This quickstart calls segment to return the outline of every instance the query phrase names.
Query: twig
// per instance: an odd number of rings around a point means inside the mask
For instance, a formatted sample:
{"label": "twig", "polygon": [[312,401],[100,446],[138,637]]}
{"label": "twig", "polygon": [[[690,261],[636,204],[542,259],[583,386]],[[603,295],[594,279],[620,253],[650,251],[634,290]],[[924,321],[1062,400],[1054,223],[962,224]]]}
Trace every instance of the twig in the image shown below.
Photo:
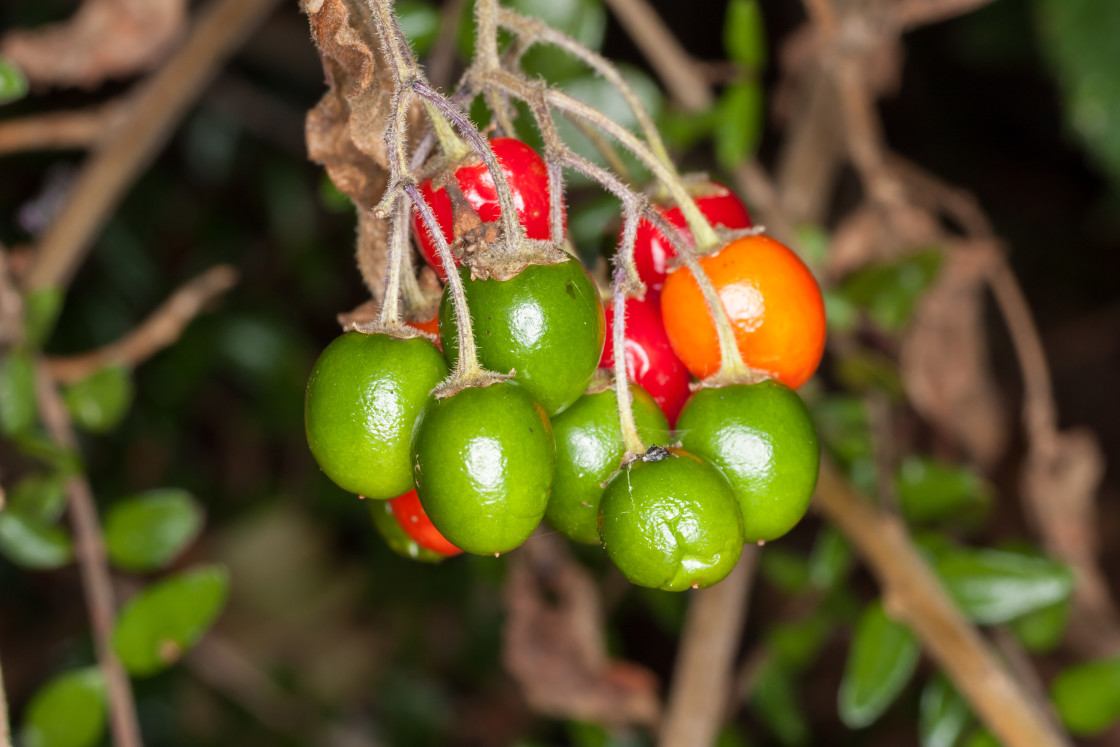
{"label": "twig", "polygon": [[[142,747],[141,739],[130,682],[114,651],[112,640],[115,616],[115,603],[108,563],[94,497],[87,479],[81,474],[75,474],[69,480],[66,487],[74,536],[75,554],[83,582],[83,589],[88,609],[99,666],[106,683],[109,704],[110,726],[115,747]],[[36,373],[36,393],[42,419],[52,440],[68,450],[76,451],[79,446],[66,409],[56,386],[44,366],[40,365]]]}
{"label": "twig", "polygon": [[45,114],[39,114],[0,121],[0,155],[24,151],[81,148],[95,146],[105,141],[127,118],[131,108],[131,101],[121,98],[93,108]]}
{"label": "twig", "polygon": [[902,0],[889,9],[895,23],[903,31],[911,30],[918,27],[947,20],[951,18],[971,12],[992,2],[994,0]]}
{"label": "twig", "polygon": [[888,613],[913,629],[929,653],[967,699],[986,726],[1008,747],[1047,747],[1072,744],[1043,715],[1027,692],[1004,668],[976,629],[970,625],[946,594],[937,579],[912,544],[901,520],[879,511],[845,481],[831,464],[826,461],[821,464],[820,478],[815,498],[817,506],[848,538],[870,567],[880,584]]}
{"label": "twig", "polygon": [[8,260],[8,250],[0,243],[0,345],[8,343],[18,343],[22,338],[23,333],[22,318],[23,302],[10,271]]}
{"label": "twig", "polygon": [[211,300],[233,287],[237,283],[238,272],[230,265],[218,265],[183,285],[138,326],[122,338],[106,346],[84,354],[48,359],[48,368],[50,376],[61,383],[74,383],[106,366],[119,365],[134,367],[175,342],[192,319],[199,314]]}
{"label": "twig", "polygon": [[154,156],[169,136],[175,125],[225,59],[276,4],[279,0],[215,0],[202,15],[182,45],[160,69],[142,84],[142,89],[136,94],[133,114],[102,147],[97,150],[79,176],[65,205],[42,238],[36,260],[27,277],[26,286],[32,289],[66,284],[77,268],[97,233],[138,173]]}
{"label": "twig", "polygon": [[700,68],[646,0],[605,0],[607,4],[663,82],[674,100],[685,110],[695,112],[710,108],[714,100],[711,90]]}
{"label": "twig", "polygon": [[753,546],[746,546],[737,566],[727,578],[711,588],[695,592],[686,618],[665,717],[658,743],[660,747],[691,747],[714,744],[727,710],[727,702],[737,691],[732,680],[736,652],[747,610],[749,594],[759,551]]}
{"label": "twig", "polygon": [[3,670],[0,666],[0,747],[12,747],[9,723],[9,717],[6,693],[3,677]]}

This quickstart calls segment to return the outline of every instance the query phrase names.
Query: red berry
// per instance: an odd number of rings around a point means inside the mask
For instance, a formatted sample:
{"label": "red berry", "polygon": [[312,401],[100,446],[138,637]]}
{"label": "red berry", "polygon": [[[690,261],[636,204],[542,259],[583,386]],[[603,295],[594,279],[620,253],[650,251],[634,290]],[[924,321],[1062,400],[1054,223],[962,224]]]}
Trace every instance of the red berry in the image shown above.
{"label": "red berry", "polygon": [[[647,284],[647,297],[656,297],[662,290],[670,261],[676,254],[668,238],[643,219],[637,229],[635,248],[635,262],[640,277]],[[753,226],[749,214],[744,204],[730,189],[716,182],[708,182],[694,189],[694,200],[702,214],[713,224],[731,229],[744,229]],[[681,229],[686,240],[692,241],[686,221],[679,207],[658,206],[657,210],[673,225]]]}
{"label": "red berry", "polygon": [[463,551],[448,541],[434,526],[421,505],[417,492],[414,489],[402,495],[388,501],[393,517],[404,532],[421,547],[448,556],[459,555]]}
{"label": "red berry", "polygon": [[[688,369],[672,350],[658,306],[653,301],[631,298],[626,300],[626,327],[625,352],[628,377],[644,389],[653,397],[672,425],[690,394]],[[613,344],[613,302],[606,306],[607,335],[600,366],[609,368],[614,366]]]}
{"label": "red berry", "polygon": [[[523,142],[512,138],[494,138],[489,141],[511,191],[520,222],[530,239],[545,240],[550,238],[550,207],[547,166],[539,154]],[[497,221],[501,214],[497,191],[492,178],[484,163],[475,156],[455,169],[454,176],[467,201],[485,223]],[[448,242],[453,242],[453,216],[451,199],[442,185],[427,179],[421,186],[421,192],[434,214]],[[418,213],[413,211],[413,223],[422,254],[445,283],[446,277],[436,246]]]}

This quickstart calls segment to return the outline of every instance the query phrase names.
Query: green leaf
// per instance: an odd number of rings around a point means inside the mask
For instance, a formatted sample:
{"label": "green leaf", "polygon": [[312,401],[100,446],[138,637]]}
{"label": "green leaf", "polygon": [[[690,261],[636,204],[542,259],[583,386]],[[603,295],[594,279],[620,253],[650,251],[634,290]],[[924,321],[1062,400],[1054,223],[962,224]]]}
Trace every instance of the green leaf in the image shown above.
{"label": "green leaf", "polygon": [[[596,0],[513,0],[508,4],[514,11],[539,19],[552,28],[566,34],[592,50],[598,50],[601,46],[605,35],[607,18],[604,5]],[[540,44],[533,47],[522,57],[522,67],[531,76],[541,76],[550,81],[557,82],[587,73],[588,69],[583,63],[558,48]]]}
{"label": "green leaf", "polygon": [[30,432],[18,434],[12,438],[13,442],[22,454],[45,463],[62,476],[72,475],[80,472],[82,468],[80,457],[77,453],[62,447],[40,434]]}
{"label": "green leaf", "polygon": [[755,0],[732,0],[728,6],[724,24],[724,46],[730,60],[752,71],[760,71],[765,67],[767,56],[767,43],[764,23],[759,3]]}
{"label": "green leaf", "polygon": [[969,618],[982,624],[1000,624],[1066,599],[1072,590],[1073,576],[1064,565],[1048,559],[989,549],[981,550],[956,549],[939,555],[935,568],[949,594]]}
{"label": "green leaf", "polygon": [[23,515],[10,510],[0,511],[0,551],[14,563],[33,570],[48,570],[58,568],[69,563],[73,555],[71,543],[67,532],[62,528],[45,523],[32,516]]}
{"label": "green leaf", "polygon": [[1071,608],[1069,598],[1026,614],[1009,622],[1011,631],[1028,651],[1035,653],[1048,653],[1057,647],[1063,637]]}
{"label": "green leaf", "polygon": [[964,516],[976,516],[986,510],[991,501],[991,489],[985,481],[969,468],[946,465],[926,456],[911,455],[904,459],[895,476],[895,488],[902,511],[910,521],[919,522],[943,519],[958,519]]}
{"label": "green leaf", "polygon": [[846,578],[852,563],[852,551],[846,539],[833,527],[826,525],[819,532],[809,560],[809,581],[815,588],[823,590],[831,589]]}
{"label": "green leaf", "polygon": [[717,104],[719,115],[714,132],[716,156],[721,167],[731,171],[753,154],[756,150],[763,131],[764,99],[761,85],[754,81],[731,84],[725,91]]}
{"label": "green leaf", "polygon": [[851,274],[840,284],[840,292],[853,304],[867,311],[872,319],[889,330],[900,330],[909,320],[916,304],[921,295],[935,279],[942,260],[942,252],[937,249],[928,249],[894,261],[870,264]]}
{"label": "green leaf", "polygon": [[802,671],[816,658],[834,627],[829,615],[819,608],[812,614],[802,619],[775,625],[766,634],[766,647],[782,665],[793,673]]}
{"label": "green leaf", "polygon": [[0,105],[25,97],[29,89],[27,80],[22,71],[14,64],[0,57]]}
{"label": "green leaf", "polygon": [[101,369],[84,379],[66,388],[62,394],[76,425],[90,432],[103,433],[111,430],[116,426],[127,411],[132,401],[133,389],[131,374],[127,368],[115,366],[110,366]]}
{"label": "green leaf", "polygon": [[805,589],[809,582],[809,571],[806,559],[798,553],[777,545],[770,545],[760,554],[759,571],[766,580],[787,594],[794,594]]}
{"label": "green leaf", "polygon": [[1002,747],[1001,743],[986,729],[980,729],[971,735],[964,744],[964,747]]}
{"label": "green leaf", "polygon": [[203,511],[187,491],[171,489],[152,491],[115,503],[106,517],[105,536],[109,557],[115,565],[125,570],[138,571],[154,570],[166,566],[196,537],[203,524]]}
{"label": "green leaf", "polygon": [[1041,40],[1053,67],[1065,99],[1064,111],[1068,126],[1086,145],[1089,151],[1112,176],[1113,182],[1120,182],[1120,78],[1115,74],[1120,67],[1120,46],[1114,42],[1120,35],[1120,4],[1095,0],[1037,0],[1037,26]]}
{"label": "green leaf", "polygon": [[866,608],[857,625],[848,654],[838,696],[839,715],[844,724],[851,728],[860,728],[870,725],[889,707],[909,681],[918,662],[920,646],[914,634],[905,626],[890,619],[886,614],[880,602],[874,602]]}
{"label": "green leaf", "polygon": [[922,747],[954,747],[973,720],[971,711],[967,703],[960,695],[945,676],[938,674],[929,680],[922,693],[920,705],[919,730]]}
{"label": "green leaf", "polygon": [[44,524],[51,524],[58,520],[66,506],[66,478],[62,475],[31,475],[23,479],[8,492],[6,510],[35,519]]}
{"label": "green leaf", "polygon": [[198,641],[220,613],[228,593],[229,577],[225,567],[209,566],[173,576],[149,587],[130,600],[121,613],[114,634],[114,649],[129,672],[136,676],[148,676],[159,672],[173,664]]}
{"label": "green leaf", "polygon": [[411,44],[416,55],[421,58],[429,51],[439,32],[440,20],[440,13],[434,6],[421,0],[398,0],[394,4],[393,8],[397,16],[401,30]]}
{"label": "green leaf", "polygon": [[811,736],[809,724],[797,699],[797,692],[792,675],[787,669],[777,664],[771,663],[763,667],[760,673],[750,696],[750,704],[752,709],[778,739],[785,745],[795,746],[808,744]]}
{"label": "green leaf", "polygon": [[28,432],[36,421],[37,409],[35,396],[34,369],[30,355],[24,350],[9,350],[0,361],[0,433],[7,436],[14,436]]}
{"label": "green leaf", "polygon": [[27,747],[89,747],[100,742],[106,726],[106,697],[104,681],[100,671],[95,666],[67,672],[53,679],[37,692],[26,709],[22,730],[23,744]]}
{"label": "green leaf", "polygon": [[1120,718],[1120,658],[1077,664],[1061,672],[1051,685],[1051,697],[1066,727],[1076,735],[1091,736],[1103,732]]}
{"label": "green leaf", "polygon": [[25,334],[28,344],[37,349],[41,347],[48,339],[62,307],[64,296],[60,288],[50,287],[32,290],[25,299],[24,306],[24,316]]}

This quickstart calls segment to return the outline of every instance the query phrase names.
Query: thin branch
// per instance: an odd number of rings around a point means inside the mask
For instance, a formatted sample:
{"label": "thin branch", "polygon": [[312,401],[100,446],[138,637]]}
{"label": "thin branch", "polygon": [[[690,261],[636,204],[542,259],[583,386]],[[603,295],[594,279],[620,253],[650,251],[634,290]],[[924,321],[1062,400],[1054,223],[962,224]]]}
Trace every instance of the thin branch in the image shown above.
{"label": "thin branch", "polygon": [[1020,683],[1010,675],[976,629],[963,617],[912,543],[901,520],[877,510],[867,499],[856,492],[826,460],[822,465],[815,501],[817,506],[848,538],[867,563],[880,584],[888,613],[910,627],[939,666],[951,679],[989,729],[1008,747],[1054,747],[1071,745],[1070,741],[1049,722]]}
{"label": "thin branch", "polygon": [[706,110],[712,106],[714,97],[701,69],[646,0],[605,0],[607,4],[665,85],[673,99],[686,111],[696,112]]}
{"label": "thin branch", "polygon": [[23,300],[17,288],[9,266],[8,251],[4,245],[0,243],[0,345],[10,343],[17,343],[22,340],[23,332],[22,316],[23,312]]}
{"label": "thin branch", "polygon": [[[74,536],[75,555],[79,566],[99,665],[106,683],[109,705],[110,727],[115,747],[141,747],[142,743],[130,682],[114,651],[112,641],[116,608],[108,563],[95,501],[90,485],[83,474],[75,474],[69,480],[66,487]],[[56,386],[44,366],[40,365],[36,373],[36,393],[42,419],[52,440],[68,450],[77,451],[77,440],[65,406]]]}
{"label": "thin branch", "polygon": [[86,148],[99,145],[113,135],[114,131],[127,119],[131,109],[131,100],[117,99],[93,108],[27,116],[0,121],[0,155],[24,151]]}
{"label": "thin branch", "polygon": [[923,26],[943,21],[969,13],[991,3],[994,0],[903,0],[894,4],[890,9],[893,21],[903,32]]}
{"label": "thin branch", "polygon": [[63,384],[76,382],[106,366],[117,365],[135,367],[178,340],[186,326],[215,298],[234,286],[238,278],[237,272],[231,265],[218,265],[183,285],[138,326],[121,339],[96,350],[79,355],[49,359],[47,365],[51,377]]}
{"label": "thin branch", "polygon": [[73,275],[107,217],[115,208],[136,176],[152,159],[170,135],[176,124],[223,62],[276,4],[279,0],[215,0],[201,16],[182,45],[162,67],[142,84],[142,88],[135,96],[135,108],[132,115],[92,157],[79,176],[66,203],[41,240],[37,256],[25,283],[29,289],[65,285]]}
{"label": "thin branch", "polygon": [[748,545],[736,567],[728,577],[714,587],[694,592],[686,618],[665,717],[658,743],[659,747],[689,747],[714,744],[727,712],[727,702],[737,691],[733,681],[735,658],[748,606],[748,598],[760,550]]}

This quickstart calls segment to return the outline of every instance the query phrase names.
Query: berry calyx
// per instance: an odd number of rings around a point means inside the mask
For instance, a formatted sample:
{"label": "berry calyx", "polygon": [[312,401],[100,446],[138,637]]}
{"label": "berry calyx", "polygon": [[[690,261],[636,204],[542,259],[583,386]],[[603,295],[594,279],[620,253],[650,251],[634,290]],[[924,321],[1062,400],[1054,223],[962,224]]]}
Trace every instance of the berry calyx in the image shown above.
{"label": "berry calyx", "polygon": [[[647,288],[647,298],[656,299],[660,294],[676,253],[669,239],[649,222],[644,220],[639,223],[636,234],[634,260],[639,276]],[[688,185],[697,208],[712,225],[729,229],[745,229],[753,227],[747,208],[734,192],[724,185],[711,181]],[[677,206],[657,205],[656,209],[691,242],[692,237],[681,209]]]}
{"label": "berry calyx", "polygon": [[[551,420],[556,448],[556,472],[546,514],[548,522],[566,537],[580,543],[599,544],[598,518],[603,485],[618,469],[626,450],[619,424],[617,394],[612,386],[586,394],[564,412]],[[650,395],[636,385],[630,385],[634,423],[643,442],[664,445],[670,441],[669,423]]]}
{"label": "berry calyx", "polygon": [[[688,370],[672,349],[662,319],[659,305],[647,299],[627,298],[625,305],[626,320],[625,337],[625,356],[627,376],[651,395],[672,426],[690,394],[690,376]],[[613,345],[606,344],[599,366],[610,369],[614,364]],[[613,338],[613,301],[605,307],[608,342]]]}
{"label": "berry calyx", "polygon": [[[700,265],[710,279],[730,320],[739,351],[745,364],[795,389],[810,378],[818,366],[824,350],[826,323],[823,300],[819,287],[808,268],[789,248],[768,237],[760,235],[736,239],[715,253],[700,258]],[[674,351],[695,377],[703,379],[719,372],[721,362],[716,328],[699,286],[688,267],[680,267],[669,274],[663,288],[661,308],[667,334]]]}
{"label": "berry calyx", "polygon": [[678,420],[682,446],[718,468],[733,489],[742,511],[745,538],[747,542],[769,541],[786,534],[805,514],[816,484],[819,467],[819,449],[815,429],[808,410],[796,392],[775,380],[755,384],[705,388],[692,395]]}
{"label": "berry calyx", "polygon": [[612,561],[633,584],[653,588],[674,591],[711,586],[729,575],[741,555],[743,543],[742,516],[731,487],[717,470],[699,458],[681,449],[661,449],[654,447],[643,457],[622,468],[607,486],[602,497],[600,530],[603,543]]}
{"label": "berry calyx", "polygon": [[451,543],[437,530],[424,510],[415,489],[387,502],[393,517],[405,533],[421,547],[445,556],[461,555],[462,550]]}
{"label": "berry calyx", "polygon": [[[566,259],[556,264],[528,266],[509,280],[473,279],[467,267],[459,270],[471,316],[479,363],[487,369],[501,373],[515,371],[513,379],[544,407],[549,416],[562,412],[584,393],[596,369],[603,349],[605,330],[603,308],[594,285],[584,268],[575,259]],[[458,331],[450,293],[445,291],[440,310],[440,335],[445,353],[453,366],[458,357]]]}
{"label": "berry calyx", "polygon": [[[523,142],[513,138],[502,137],[490,139],[489,143],[508,185],[517,208],[518,218],[529,239],[548,240],[551,232],[549,208],[550,202],[547,166],[539,154]],[[469,205],[477,212],[481,221],[488,223],[497,221],[501,215],[497,190],[490,172],[479,158],[473,157],[457,165],[452,176]],[[429,179],[420,184],[421,193],[433,212],[449,244],[454,242],[452,200],[445,187],[437,182]],[[422,220],[413,212],[413,223],[422,255],[438,274],[441,280],[446,281],[446,273],[433,240]]]}
{"label": "berry calyx", "polygon": [[483,387],[468,387],[431,405],[418,424],[412,443],[413,475],[421,504],[437,530],[452,544],[470,553],[485,555],[507,552],[522,544],[538,525],[545,512],[555,465],[555,453],[550,423],[543,409],[524,389],[512,383],[502,382]]}
{"label": "berry calyx", "polygon": [[338,336],[320,355],[309,378],[305,400],[305,429],[311,451],[322,470],[342,489],[378,500],[393,498],[413,488],[409,444],[415,423],[423,410],[432,403],[431,390],[447,376],[448,366],[433,343],[421,337],[401,339],[385,334],[367,334],[355,331]]}

